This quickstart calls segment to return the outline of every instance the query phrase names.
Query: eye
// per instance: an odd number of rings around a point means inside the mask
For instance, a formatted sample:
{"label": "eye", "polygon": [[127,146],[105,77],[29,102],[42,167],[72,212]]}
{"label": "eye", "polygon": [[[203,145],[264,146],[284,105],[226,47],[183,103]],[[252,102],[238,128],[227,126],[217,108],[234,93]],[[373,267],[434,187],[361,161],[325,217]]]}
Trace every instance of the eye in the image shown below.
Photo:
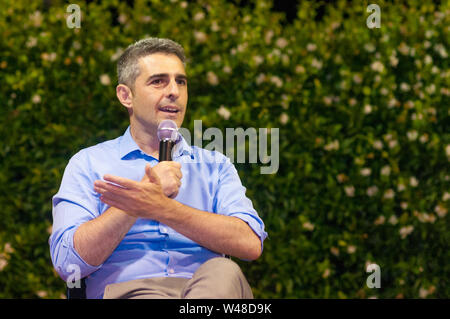
{"label": "eye", "polygon": [[188,82],[184,79],[179,79],[178,78],[177,83],[181,85],[186,85],[187,83]]}
{"label": "eye", "polygon": [[164,81],[161,79],[153,79],[155,80],[151,81],[151,84],[160,84]]}

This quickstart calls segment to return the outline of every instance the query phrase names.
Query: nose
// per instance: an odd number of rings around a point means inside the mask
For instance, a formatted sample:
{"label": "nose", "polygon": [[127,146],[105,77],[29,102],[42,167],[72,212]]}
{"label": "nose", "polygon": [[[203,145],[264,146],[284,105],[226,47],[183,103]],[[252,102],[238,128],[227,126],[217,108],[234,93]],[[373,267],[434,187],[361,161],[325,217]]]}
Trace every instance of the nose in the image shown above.
{"label": "nose", "polygon": [[168,98],[173,101],[177,99],[178,98],[180,93],[178,85],[175,79],[171,79],[168,86],[167,87],[167,95],[166,93],[167,98]]}

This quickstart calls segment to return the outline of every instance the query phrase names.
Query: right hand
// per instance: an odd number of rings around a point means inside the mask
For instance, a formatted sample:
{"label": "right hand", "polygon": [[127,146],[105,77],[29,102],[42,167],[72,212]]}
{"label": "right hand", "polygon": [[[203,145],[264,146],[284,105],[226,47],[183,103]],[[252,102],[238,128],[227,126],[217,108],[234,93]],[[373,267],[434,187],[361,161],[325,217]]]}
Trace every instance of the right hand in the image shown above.
{"label": "right hand", "polygon": [[[176,197],[181,186],[181,177],[182,179],[181,165],[179,162],[171,161],[161,161],[150,169],[160,178],[161,185],[163,192],[167,197],[172,198]],[[146,172],[141,181],[145,181],[150,182],[150,180],[146,168]]]}

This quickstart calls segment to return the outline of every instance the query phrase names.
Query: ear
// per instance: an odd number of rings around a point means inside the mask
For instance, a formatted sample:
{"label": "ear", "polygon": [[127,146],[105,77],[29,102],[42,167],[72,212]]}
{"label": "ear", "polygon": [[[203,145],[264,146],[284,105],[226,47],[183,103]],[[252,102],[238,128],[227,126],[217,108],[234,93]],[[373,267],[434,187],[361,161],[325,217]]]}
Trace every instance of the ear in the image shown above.
{"label": "ear", "polygon": [[127,86],[123,84],[119,84],[116,88],[116,95],[117,97],[121,103],[123,105],[127,108],[129,112],[132,110],[132,101],[133,95],[131,89]]}

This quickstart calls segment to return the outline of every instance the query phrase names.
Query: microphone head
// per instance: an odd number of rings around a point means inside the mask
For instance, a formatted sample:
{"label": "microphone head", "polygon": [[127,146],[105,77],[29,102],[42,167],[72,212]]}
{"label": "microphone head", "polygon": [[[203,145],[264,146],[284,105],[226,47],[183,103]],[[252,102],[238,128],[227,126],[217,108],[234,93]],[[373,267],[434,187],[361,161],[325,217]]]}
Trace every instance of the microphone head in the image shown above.
{"label": "microphone head", "polygon": [[157,135],[160,141],[166,141],[168,140],[176,143],[180,139],[180,135],[178,131],[178,128],[175,122],[171,120],[167,119],[162,121],[161,121],[158,127],[157,131]]}

